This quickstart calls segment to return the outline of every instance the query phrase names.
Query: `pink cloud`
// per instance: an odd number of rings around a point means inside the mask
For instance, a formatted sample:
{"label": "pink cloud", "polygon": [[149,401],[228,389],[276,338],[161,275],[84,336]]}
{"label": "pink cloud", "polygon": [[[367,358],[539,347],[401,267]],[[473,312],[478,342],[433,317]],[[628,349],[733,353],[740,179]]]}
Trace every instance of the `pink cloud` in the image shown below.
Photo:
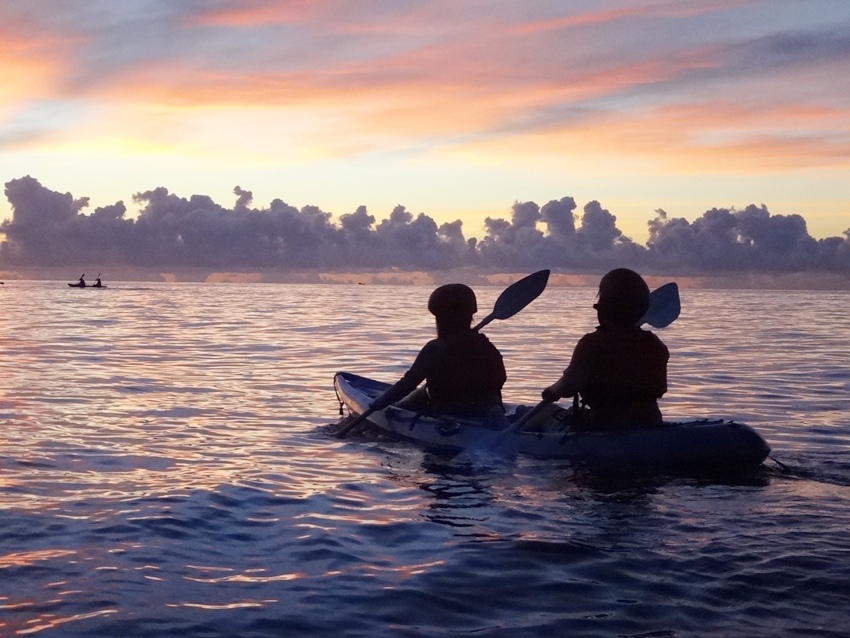
{"label": "pink cloud", "polygon": [[653,19],[663,17],[678,18],[718,12],[758,4],[750,0],[723,0],[707,3],[702,0],[692,0],[660,2],[634,6],[634,5],[614,7],[595,11],[579,12],[571,15],[528,21],[509,26],[506,32],[521,35],[526,35],[575,27],[604,24],[630,18],[649,18]]}
{"label": "pink cloud", "polygon": [[241,0],[220,8],[203,8],[198,12],[187,17],[183,24],[188,27],[247,27],[274,26],[304,22],[316,13],[315,6],[322,4],[308,0],[293,0],[283,3],[264,0]]}

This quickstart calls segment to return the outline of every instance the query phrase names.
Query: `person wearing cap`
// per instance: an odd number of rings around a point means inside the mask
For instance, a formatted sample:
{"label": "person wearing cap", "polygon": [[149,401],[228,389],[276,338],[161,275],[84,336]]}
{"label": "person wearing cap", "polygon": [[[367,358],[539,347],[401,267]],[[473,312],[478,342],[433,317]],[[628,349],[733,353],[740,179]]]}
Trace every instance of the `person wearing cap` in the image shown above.
{"label": "person wearing cap", "polygon": [[615,429],[658,424],[663,420],[657,401],[667,391],[667,364],[669,357],[668,348],[652,333],[640,328],[639,321],[649,308],[650,292],[646,283],[638,273],[622,267],[608,272],[600,282],[596,308],[599,325],[594,332],[584,335],[576,346],[569,364],[560,379],[542,391],[543,400],[556,401],[563,397],[578,396],[590,410],[586,426],[595,429]]}
{"label": "person wearing cap", "polygon": [[[455,283],[441,286],[433,291],[428,302],[428,310],[435,316],[437,337],[425,344],[404,376],[373,402],[370,407],[378,410],[394,404],[412,411],[468,417],[486,417],[504,415],[500,391],[506,380],[506,374],[501,354],[485,335],[471,328],[472,318],[477,311],[477,302],[474,292],[467,285]],[[427,385],[417,389],[424,380]]]}

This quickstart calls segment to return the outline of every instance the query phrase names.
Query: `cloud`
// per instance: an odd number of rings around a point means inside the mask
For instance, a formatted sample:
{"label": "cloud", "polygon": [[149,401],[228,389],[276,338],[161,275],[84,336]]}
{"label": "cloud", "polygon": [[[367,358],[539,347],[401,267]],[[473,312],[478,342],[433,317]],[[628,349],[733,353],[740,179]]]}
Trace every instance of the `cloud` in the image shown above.
{"label": "cloud", "polygon": [[817,30],[792,30],[767,36],[743,43],[731,51],[738,66],[748,73],[760,74],[785,69],[789,67],[820,67],[826,64],[838,64],[841,68],[845,68],[850,51],[850,34],[846,31],[846,22],[841,26],[832,25],[828,28]]}
{"label": "cloud", "polygon": [[845,233],[845,238],[830,238],[817,241],[808,234],[805,221],[800,215],[771,215],[765,206],[749,205],[743,210],[713,208],[691,223],[681,218],[669,218],[664,210],[657,211],[657,217],[650,222],[650,235],[648,247],[655,266],[679,272],[704,273],[751,271],[779,273],[813,271],[826,271],[850,273],[850,228]]}
{"label": "cloud", "polygon": [[380,222],[363,206],[336,219],[314,205],[297,208],[275,198],[266,209],[254,207],[252,192],[236,185],[234,206],[228,209],[202,194],[184,198],[161,186],[132,196],[141,209],[137,219],[127,218],[123,201],[86,213],[90,199],[49,190],[30,175],[7,182],[4,189],[14,215],[0,226],[7,239],[0,246],[1,267],[90,265],[170,268],[189,267],[219,270],[260,269],[294,270],[315,269],[346,271],[389,269],[435,271],[473,267],[485,272],[514,272],[545,268],[568,272],[595,272],[626,265],[647,273],[682,274],[828,272],[850,274],[850,228],[840,237],[817,240],[808,235],[805,220],[799,215],[772,215],[764,205],[752,205],[740,210],[713,207],[691,222],[683,218],[671,218],[661,209],[649,223],[650,237],[645,247],[634,242],[617,227],[617,218],[597,201],[587,202],[579,218],[573,197],[549,201],[542,208],[532,201],[513,203],[510,219],[487,217],[483,239],[464,237],[462,220],[439,225],[425,213],[414,214],[399,204]]}
{"label": "cloud", "polygon": [[571,197],[565,197],[559,200],[553,200],[544,205],[541,210],[541,218],[546,224],[552,236],[566,240],[574,236],[576,231],[574,211],[576,207],[575,200]]}
{"label": "cloud", "polygon": [[[135,3],[88,0],[72,3],[29,0],[0,6],[0,107],[0,143],[23,149],[52,150],[54,145],[86,153],[94,146],[116,152],[153,146],[159,152],[231,159],[237,153],[255,157],[274,147],[292,163],[308,155],[345,157],[389,150],[424,157],[435,149],[475,150],[481,142],[490,160],[506,161],[539,153],[582,159],[592,154],[614,161],[674,158],[676,164],[727,166],[726,156],[741,155],[732,168],[847,165],[847,101],[848,9],[839,2],[814,13],[803,3],[761,3],[744,0],[655,2],[555,3],[454,3],[443,0],[429,3],[239,0],[212,2],[157,0]],[[757,123],[768,109],[777,115],[773,130],[750,129],[751,121],[718,119],[716,105],[721,99],[731,105],[749,105]],[[834,116],[814,123],[798,113],[803,105],[834,109]],[[689,111],[695,116],[670,122],[670,110]]]}

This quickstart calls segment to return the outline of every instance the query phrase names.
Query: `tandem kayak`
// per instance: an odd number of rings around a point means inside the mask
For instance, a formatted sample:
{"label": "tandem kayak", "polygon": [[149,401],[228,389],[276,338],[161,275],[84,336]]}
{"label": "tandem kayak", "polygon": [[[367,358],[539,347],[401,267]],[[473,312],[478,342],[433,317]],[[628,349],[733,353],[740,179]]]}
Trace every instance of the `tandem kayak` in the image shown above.
{"label": "tandem kayak", "polygon": [[[529,431],[502,433],[503,428],[523,410],[508,406],[505,422],[490,424],[459,418],[419,414],[393,406],[371,413],[368,421],[380,429],[429,448],[453,451],[485,447],[496,441],[501,451],[543,458],[556,458],[587,465],[622,468],[678,467],[724,472],[745,470],[759,466],[770,452],[769,446],[757,432],[745,424],[721,419],[707,419],[665,423],[660,426],[614,431],[577,431],[570,411],[557,404],[552,404],[549,410],[528,423]],[[346,372],[338,372],[333,379],[338,399],[354,415],[362,414],[374,399],[388,388],[389,384]]]}
{"label": "tandem kayak", "polygon": [[79,283],[68,283],[67,285],[72,288],[91,289],[104,289],[108,287],[107,285],[82,285]]}

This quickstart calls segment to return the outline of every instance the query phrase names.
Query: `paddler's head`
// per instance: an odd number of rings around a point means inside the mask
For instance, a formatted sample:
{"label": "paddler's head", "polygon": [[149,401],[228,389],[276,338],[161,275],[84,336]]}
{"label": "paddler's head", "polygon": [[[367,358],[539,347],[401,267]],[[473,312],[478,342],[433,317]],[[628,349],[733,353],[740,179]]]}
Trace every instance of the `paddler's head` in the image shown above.
{"label": "paddler's head", "polygon": [[433,291],[429,298],[428,309],[436,318],[438,336],[444,336],[451,333],[469,329],[473,316],[477,311],[477,302],[473,290],[464,284],[454,283],[441,286]]}
{"label": "paddler's head", "polygon": [[632,270],[624,268],[617,268],[607,273],[602,279],[599,286],[598,301],[594,306],[596,310],[600,325],[612,324],[619,325],[635,325],[649,308],[650,300],[650,294],[649,287],[640,275]]}

